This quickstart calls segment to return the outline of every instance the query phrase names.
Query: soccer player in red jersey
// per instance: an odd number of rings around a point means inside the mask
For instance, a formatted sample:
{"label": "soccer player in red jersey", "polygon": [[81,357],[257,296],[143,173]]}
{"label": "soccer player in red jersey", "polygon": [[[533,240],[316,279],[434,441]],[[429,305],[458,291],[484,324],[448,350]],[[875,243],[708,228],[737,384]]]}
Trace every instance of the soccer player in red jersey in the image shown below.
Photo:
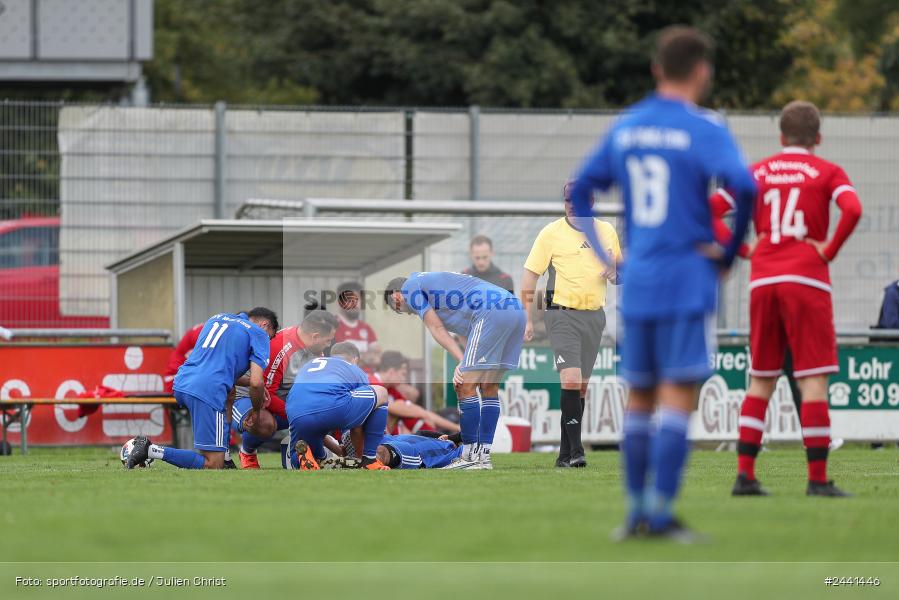
{"label": "soccer player in red jersey", "polygon": [[[330,313],[322,310],[316,310],[309,313],[300,325],[284,328],[277,332],[270,343],[270,362],[264,373],[264,382],[267,393],[266,407],[277,420],[278,429],[286,429],[288,425],[286,413],[286,398],[300,369],[310,360],[323,355],[324,350],[332,344],[337,326],[337,318]],[[244,391],[238,390],[238,398],[232,410],[232,420],[236,430],[242,434],[239,456],[241,467],[245,469],[258,469],[259,465],[256,450],[268,438],[258,436],[249,431],[253,424],[243,422],[250,408]]]}
{"label": "soccer player in red jersey", "polygon": [[359,351],[362,359],[359,366],[368,373],[372,372],[377,365],[380,358],[381,348],[374,329],[362,319],[365,292],[359,282],[346,282],[337,287],[337,309],[336,313],[338,325],[334,338],[335,343],[346,341],[353,343]]}
{"label": "soccer player in red jersey", "polygon": [[[754,215],[757,238],[754,248],[744,248],[744,254],[751,255],[750,312],[751,381],[739,418],[738,473],[732,495],[767,495],[756,478],[754,468],[762,437],[768,403],[781,373],[787,347],[793,354],[794,371],[802,396],[800,419],[808,463],[808,496],[847,496],[827,478],[826,468],[830,438],[830,421],[828,407],[828,374],[839,371],[828,266],[853,231],[862,213],[861,205],[850,180],[842,168],[815,155],[814,148],[821,142],[819,112],[811,102],[793,101],[783,108],[780,119],[782,151],[753,165],[752,170],[759,188]],[[830,205],[833,201],[840,208],[841,216],[832,238],[828,239]],[[720,214],[722,203],[728,202],[728,193],[720,189],[712,199],[713,213]]]}

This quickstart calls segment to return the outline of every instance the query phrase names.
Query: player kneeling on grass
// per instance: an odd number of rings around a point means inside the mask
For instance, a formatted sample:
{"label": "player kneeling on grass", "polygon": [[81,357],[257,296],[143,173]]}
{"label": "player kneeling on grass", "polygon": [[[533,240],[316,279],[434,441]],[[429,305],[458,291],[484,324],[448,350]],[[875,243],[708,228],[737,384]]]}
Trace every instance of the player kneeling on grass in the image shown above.
{"label": "player kneeling on grass", "polygon": [[358,348],[350,342],[340,342],[331,348],[331,357],[314,358],[300,370],[287,398],[287,411],[290,432],[291,464],[295,470],[318,470],[320,461],[327,457],[323,440],[328,433],[337,430],[350,430],[361,427],[364,434],[362,467],[373,470],[390,469],[377,460],[376,451],[384,436],[387,420],[387,391],[383,386],[369,385],[368,375],[357,366],[360,356]]}
{"label": "player kneeling on grass", "polygon": [[[287,430],[288,426],[287,419],[264,408],[258,411],[253,409],[250,398],[242,398],[233,403],[231,428],[245,439],[259,440],[259,445],[273,438],[278,431]],[[258,461],[254,461],[255,466],[251,468],[259,468]]]}
{"label": "player kneeling on grass", "polygon": [[[407,278],[396,278],[390,281],[384,293],[385,303],[397,313],[418,314],[435,340],[459,362],[452,377],[459,404],[461,432],[464,446],[462,455],[445,468],[452,469],[492,469],[490,452],[501,409],[497,390],[506,370],[517,368],[526,324],[526,315],[517,297],[508,291],[469,275],[450,272],[414,272]],[[461,346],[452,336],[451,332],[460,337]]]}
{"label": "player kneeling on grass", "polygon": [[126,467],[131,469],[150,458],[159,459],[181,468],[200,469],[220,469],[224,467],[225,453],[229,445],[231,410],[229,397],[237,379],[249,369],[249,390],[253,412],[263,409],[265,394],[263,374],[268,362],[270,337],[274,334],[273,324],[278,321],[273,311],[259,307],[246,313],[214,315],[205,323],[194,349],[175,377],[173,388],[178,403],[186,407],[191,415],[195,451],[156,446],[145,436],[136,437]]}

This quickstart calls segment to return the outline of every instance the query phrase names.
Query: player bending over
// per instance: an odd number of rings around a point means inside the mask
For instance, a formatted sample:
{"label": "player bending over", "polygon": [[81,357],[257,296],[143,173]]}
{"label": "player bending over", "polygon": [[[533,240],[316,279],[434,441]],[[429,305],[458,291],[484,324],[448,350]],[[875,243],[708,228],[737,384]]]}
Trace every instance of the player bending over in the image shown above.
{"label": "player bending over", "polygon": [[[794,101],[784,106],[780,119],[782,151],[753,165],[752,171],[759,188],[754,214],[757,240],[751,255],[750,310],[751,381],[739,418],[738,472],[732,495],[768,495],[755,476],[755,462],[760,448],[768,404],[782,370],[786,348],[792,352],[794,375],[801,393],[800,420],[808,465],[807,495],[835,497],[848,495],[827,479],[827,462],[830,439],[830,421],[828,407],[828,377],[839,370],[828,265],[853,231],[863,211],[852,184],[842,168],[814,155],[814,147],[821,143],[819,111],[810,102]],[[842,213],[833,237],[828,241],[830,203],[835,202]],[[729,201],[730,194],[721,188],[712,199],[713,204]]]}
{"label": "player bending over", "polygon": [[[673,511],[689,449],[687,435],[690,412],[694,410],[699,384],[711,374],[710,354],[714,352],[714,317],[719,270],[731,264],[745,233],[756,188],[738,148],[721,117],[696,105],[706,94],[712,77],[712,42],[705,34],[688,27],[669,27],[659,34],[652,71],[657,83],[656,92],[630,108],[615,123],[581,169],[571,194],[578,217],[591,217],[590,200],[594,189],[606,190],[615,183],[620,188],[625,206],[626,250],[621,306],[624,329],[621,373],[630,385],[621,443],[628,509],[625,525],[616,533],[624,538],[645,532],[689,542],[696,537],[675,518]],[[735,235],[724,252],[715,245],[707,191],[713,178],[733,189],[736,206]],[[604,253],[592,226],[583,229],[602,260]],[[657,412],[656,426],[650,417]]]}
{"label": "player bending over", "polygon": [[[397,313],[418,314],[434,339],[458,361],[453,377],[453,383],[459,402],[461,433],[464,447],[461,456],[445,468],[452,469],[492,469],[490,452],[501,409],[498,393],[499,385],[506,370],[517,368],[526,324],[526,315],[517,297],[508,291],[469,275],[450,272],[414,272],[407,278],[396,278],[390,281],[384,293],[385,303]],[[451,332],[461,337],[462,346],[452,337]]]}
{"label": "player bending over", "polygon": [[350,342],[340,342],[331,348],[331,357],[314,358],[300,370],[287,398],[287,413],[290,427],[291,466],[301,470],[319,470],[319,462],[327,457],[323,443],[326,435],[335,430],[351,430],[360,426],[364,433],[362,467],[373,470],[390,469],[377,460],[376,451],[384,436],[387,420],[387,393],[385,387],[369,385],[367,375],[357,366],[360,356],[358,348]]}
{"label": "player bending over", "polygon": [[450,436],[443,435],[439,437],[407,434],[393,436],[385,436],[381,444],[377,449],[378,459],[384,464],[394,469],[442,468],[450,464],[462,454],[461,433]]}
{"label": "player bending over", "polygon": [[[286,328],[277,332],[270,344],[270,363],[265,372],[265,382],[268,393],[265,407],[271,412],[276,421],[277,431],[287,430],[289,426],[286,411],[286,397],[300,368],[313,358],[322,356],[325,349],[332,344],[338,324],[336,317],[327,311],[317,310],[309,313],[300,325]],[[238,387],[232,411],[232,427],[242,435],[239,458],[242,469],[259,469],[256,450],[275,434],[265,436],[257,435],[243,423],[252,407],[246,388]]]}
{"label": "player bending over", "polygon": [[225,453],[229,445],[231,411],[229,396],[238,378],[249,369],[249,392],[254,412],[262,409],[265,401],[265,391],[263,373],[268,363],[270,336],[274,334],[273,323],[278,322],[275,313],[267,308],[258,307],[241,314],[216,314],[207,320],[187,361],[180,367],[174,380],[173,389],[177,401],[188,409],[191,417],[195,451],[156,446],[145,436],[135,437],[134,446],[126,466],[130,469],[150,458],[159,459],[181,468],[200,469],[220,469],[224,467]]}

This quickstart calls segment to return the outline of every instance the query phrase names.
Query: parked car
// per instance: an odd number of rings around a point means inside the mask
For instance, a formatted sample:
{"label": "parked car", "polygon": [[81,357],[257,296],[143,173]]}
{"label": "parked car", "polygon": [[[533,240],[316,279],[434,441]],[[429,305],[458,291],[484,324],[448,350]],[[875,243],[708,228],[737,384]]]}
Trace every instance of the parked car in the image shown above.
{"label": "parked car", "polygon": [[48,328],[109,327],[109,319],[105,317],[69,315],[62,315],[60,309],[59,286],[59,243],[60,221],[59,217],[26,217],[14,220],[0,221],[0,325],[9,328]]}

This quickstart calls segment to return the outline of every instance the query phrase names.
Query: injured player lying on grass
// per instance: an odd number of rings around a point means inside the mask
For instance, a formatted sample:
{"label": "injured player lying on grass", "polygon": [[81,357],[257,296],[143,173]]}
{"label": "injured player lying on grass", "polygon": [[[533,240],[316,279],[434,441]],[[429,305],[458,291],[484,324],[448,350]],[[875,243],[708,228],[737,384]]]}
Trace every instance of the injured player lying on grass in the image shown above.
{"label": "injured player lying on grass", "polygon": [[[385,435],[376,450],[377,461],[392,469],[415,469],[426,468],[441,469],[451,464],[462,452],[461,433],[449,435],[435,432],[425,431],[420,434]],[[342,445],[333,437],[326,436],[324,443],[330,455],[320,463],[322,469],[360,468],[361,461],[348,455],[353,454],[353,444],[346,443]]]}

